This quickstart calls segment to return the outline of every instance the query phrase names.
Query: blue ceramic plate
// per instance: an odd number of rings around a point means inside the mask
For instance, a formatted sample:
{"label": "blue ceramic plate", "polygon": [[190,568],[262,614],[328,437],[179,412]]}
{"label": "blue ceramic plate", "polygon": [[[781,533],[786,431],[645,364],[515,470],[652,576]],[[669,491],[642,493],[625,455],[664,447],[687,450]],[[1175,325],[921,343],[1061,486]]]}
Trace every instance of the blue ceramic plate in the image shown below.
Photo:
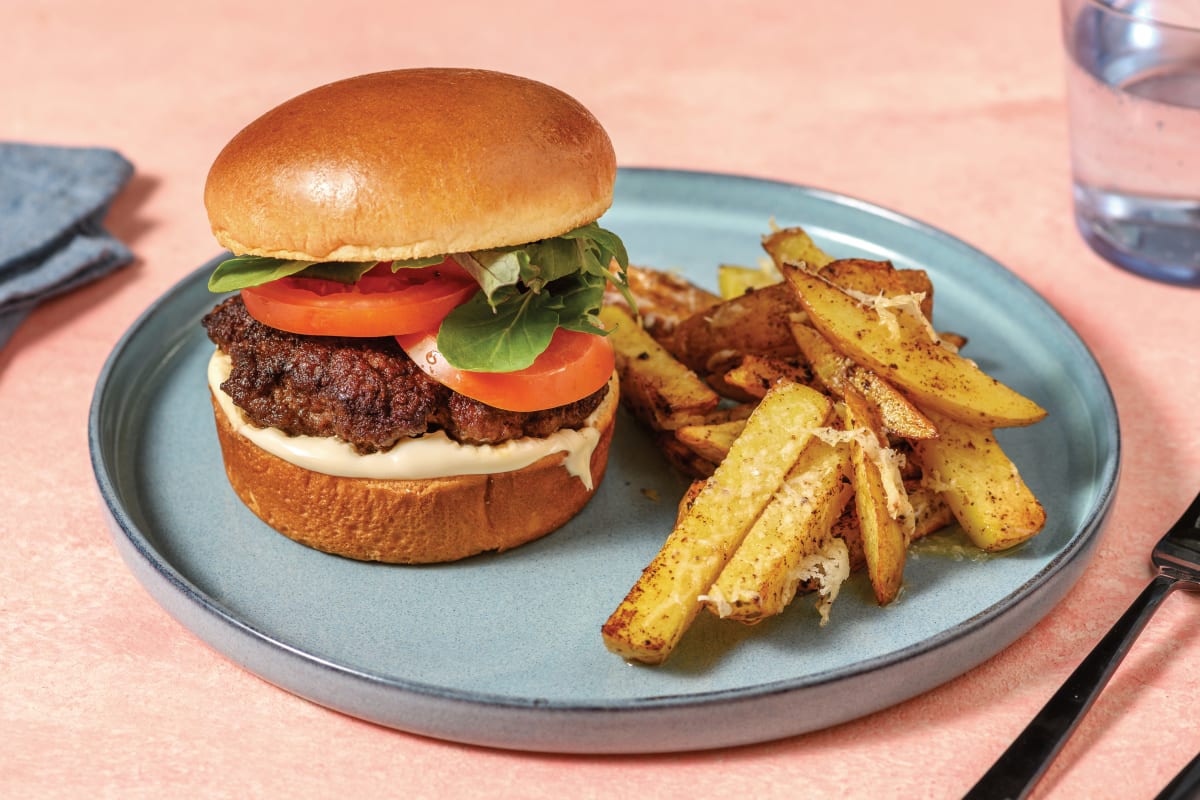
{"label": "blue ceramic plate", "polygon": [[154,599],[211,646],[271,683],[329,708],[405,731],[495,747],[579,753],[656,752],[731,746],[799,734],[852,719],[911,698],[971,669],[1022,635],[1068,591],[1088,562],[1113,497],[1119,462],[1117,417],[1108,385],[1087,348],[1058,314],[1025,284],[981,252],[936,229],[861,201],[797,186],[715,174],[629,169],[619,174],[615,204],[602,222],[622,235],[635,263],[673,269],[712,287],[719,263],[755,264],[769,223],[805,225],[820,245],[837,255],[891,259],[898,266],[927,268],[936,286],[936,325],[969,336],[969,352],[984,368],[1049,409],[1048,419],[1030,429],[1001,431],[1000,439],[1048,510],[1049,523],[1042,535],[1009,555],[979,562],[924,552],[909,560],[902,599],[887,608],[876,607],[862,575],[848,581],[823,629],[809,599],[799,599],[784,615],[751,628],[701,615],[666,666],[629,666],[604,650],[599,629],[668,534],[684,482],[665,465],[647,436],[623,416],[606,480],[590,506],[565,528],[518,550],[443,566],[407,567],[358,563],[309,550],[269,530],[240,503],[226,483],[204,378],[211,347],[198,321],[216,302],[204,287],[211,264],[199,268],[148,309],[118,344],[97,381],[88,432],[95,474],[123,558]]}

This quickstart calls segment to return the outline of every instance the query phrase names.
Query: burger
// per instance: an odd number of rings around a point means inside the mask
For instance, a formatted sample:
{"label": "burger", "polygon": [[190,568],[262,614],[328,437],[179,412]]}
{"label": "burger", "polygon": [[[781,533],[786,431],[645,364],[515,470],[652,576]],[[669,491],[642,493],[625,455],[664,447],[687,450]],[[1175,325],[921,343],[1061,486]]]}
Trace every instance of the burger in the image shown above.
{"label": "burger", "polygon": [[447,68],[387,71],[334,82],[288,100],[245,127],[219,153],[208,174],[203,197],[214,236],[231,254],[215,268],[208,288],[225,296],[202,321],[215,348],[208,370],[217,434],[228,480],[242,502],[273,529],[311,548],[355,559],[399,563],[445,562],[517,546],[557,529],[580,512],[603,480],[619,397],[613,354],[597,315],[609,284],[623,288],[627,256],[619,238],[595,222],[611,204],[616,165],[611,141],[594,116],[570,96],[540,82],[492,71]]}

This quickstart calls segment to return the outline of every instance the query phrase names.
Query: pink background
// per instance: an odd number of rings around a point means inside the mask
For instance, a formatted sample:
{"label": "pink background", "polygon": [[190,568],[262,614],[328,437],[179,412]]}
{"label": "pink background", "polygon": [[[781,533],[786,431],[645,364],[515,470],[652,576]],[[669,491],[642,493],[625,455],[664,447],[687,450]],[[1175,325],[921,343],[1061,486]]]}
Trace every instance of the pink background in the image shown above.
{"label": "pink background", "polygon": [[[1071,224],[1057,6],[1048,0],[982,4],[948,1],[606,2],[577,12],[561,2],[399,4],[357,1],[253,3],[241,0],[186,4],[61,0],[8,4],[0,32],[0,139],[116,147],[135,164],[137,175],[112,209],[108,226],[138,254],[131,269],[41,307],[0,353],[0,438],[4,448],[0,500],[0,794],[16,797],[307,797],[345,796],[594,798],[615,796],[854,797],[959,797],[987,767],[1148,581],[1148,549],[1200,489],[1200,373],[1194,356],[1200,335],[1200,292],[1149,283],[1108,266],[1084,246]],[[713,170],[805,183],[863,197],[945,228],[997,258],[1039,290],[1084,337],[1112,381],[1123,425],[1124,474],[1108,530],[1081,582],[1054,612],[1012,647],[962,678],[896,708],[821,733],[727,751],[634,758],[564,757],[493,751],[410,736],[333,713],[275,689],[210,649],[153,603],[121,562],[104,527],[85,444],[87,410],[98,370],[120,334],[162,291],[219,250],[208,230],[200,193],[209,163],[229,137],[268,107],[322,82],[374,70],[419,65],[478,65],[536,77],[573,93],[605,122],[623,164]],[[1200,748],[1192,704],[1200,700],[1200,607],[1191,595],[1170,597],[1038,790],[1040,797],[1152,797]]]}

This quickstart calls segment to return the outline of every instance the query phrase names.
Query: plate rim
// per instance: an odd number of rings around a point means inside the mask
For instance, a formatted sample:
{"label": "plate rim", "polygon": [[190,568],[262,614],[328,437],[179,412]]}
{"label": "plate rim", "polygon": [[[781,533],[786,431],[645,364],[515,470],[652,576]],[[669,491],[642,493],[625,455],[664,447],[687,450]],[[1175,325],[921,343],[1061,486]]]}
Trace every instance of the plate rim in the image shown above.
{"label": "plate rim", "polygon": [[[102,451],[100,424],[110,379],[123,354],[165,306],[227,255],[218,255],[186,274],[143,310],[115,344],[97,378],[88,417],[88,444],[94,473],[112,534],[121,554],[140,582],[169,613],[227,658],[242,663],[219,644],[196,629],[188,605],[232,636],[241,636],[318,672],[330,671],[349,679],[418,698],[497,711],[531,711],[541,714],[602,712],[623,717],[703,706],[718,707],[828,686],[934,653],[952,642],[973,636],[1045,591],[1054,576],[1074,567],[1081,574],[1110,514],[1120,476],[1122,449],[1119,420],[1111,385],[1087,343],[1052,305],[1019,276],[976,247],[942,229],[900,212],[842,193],[774,179],[719,172],[622,166],[618,171],[618,186],[622,175],[652,181],[658,176],[674,179],[764,184],[897,223],[987,263],[994,274],[1015,282],[1068,339],[1085,354],[1105,393],[1089,407],[1099,410],[1112,439],[1098,447],[1096,500],[1066,546],[1025,582],[997,602],[968,619],[896,651],[840,667],[797,677],[722,689],[622,699],[604,703],[551,699],[521,698],[439,685],[383,674],[335,662],[291,644],[232,613],[194,584],[154,546],[121,504]],[[288,691],[339,711],[340,707],[247,667],[254,673]],[[1075,585],[1076,575],[1049,605],[1010,639],[1015,640],[1042,618]],[[375,719],[390,727],[421,733],[425,731]],[[607,752],[590,746],[586,751],[566,747],[559,752]],[[940,680],[906,697],[913,697],[946,681]],[[435,733],[429,735],[461,742],[468,739]],[[484,740],[477,743],[506,748],[507,743]],[[160,597],[163,590],[176,592],[176,598]],[[644,747],[634,751],[619,749],[610,752],[651,752]],[[517,745],[515,749],[553,749]],[[965,674],[978,663],[953,674]]]}

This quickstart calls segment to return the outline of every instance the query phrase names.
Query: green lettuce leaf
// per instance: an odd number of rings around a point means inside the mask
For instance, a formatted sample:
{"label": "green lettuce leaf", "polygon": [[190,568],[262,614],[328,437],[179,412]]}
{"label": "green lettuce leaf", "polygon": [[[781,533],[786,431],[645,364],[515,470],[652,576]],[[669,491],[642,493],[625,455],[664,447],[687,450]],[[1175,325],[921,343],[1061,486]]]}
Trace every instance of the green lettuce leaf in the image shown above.
{"label": "green lettuce leaf", "polygon": [[[249,255],[243,255],[228,259],[219,264],[210,277],[208,287],[211,292],[223,293],[260,285],[289,276],[318,278],[346,283],[354,283],[379,262],[318,262],[281,259]],[[442,263],[444,256],[391,262],[393,273],[403,268],[425,267]]]}
{"label": "green lettuce leaf", "polygon": [[288,260],[255,256],[239,256],[224,261],[218,266],[210,277],[208,287],[210,291],[221,293],[258,285],[297,274],[316,262]]}
{"label": "green lettuce leaf", "polygon": [[598,314],[603,301],[605,281],[580,272],[555,280],[537,292],[511,287],[489,299],[481,292],[466,303],[451,311],[442,324],[437,338],[438,349],[447,362],[460,369],[484,372],[509,372],[529,367],[548,346],[555,330],[559,327],[597,335],[607,335],[599,325]]}
{"label": "green lettuce leaf", "polygon": [[[519,246],[451,255],[479,283],[481,290],[445,318],[438,334],[438,349],[449,363],[459,369],[487,372],[509,372],[529,367],[548,346],[557,327],[604,336],[598,317],[607,283],[611,281],[620,289],[631,306],[637,308],[622,274],[628,266],[628,255],[619,237],[593,222],[554,238]],[[354,282],[377,262],[310,262],[243,256],[223,261],[210,278],[209,289],[215,292],[229,292],[294,275]],[[391,263],[393,270],[439,264],[444,256]],[[610,267],[615,260],[622,272],[613,272]]]}
{"label": "green lettuce leaf", "polygon": [[554,330],[559,327],[599,335],[606,334],[597,321],[607,283],[612,280],[636,309],[624,279],[609,269],[614,259],[623,271],[628,265],[628,257],[620,238],[593,222],[559,237],[523,246],[487,252],[479,261],[490,266],[490,277],[504,276],[467,303],[452,311],[444,320],[438,334],[438,349],[447,362],[459,369],[488,372],[509,372],[528,367],[548,346]]}
{"label": "green lettuce leaf", "polygon": [[444,320],[438,334],[438,350],[449,363],[459,369],[482,372],[510,372],[530,366],[539,354],[547,348],[559,321],[559,314],[549,294],[513,293],[511,299],[494,308],[480,291],[467,302],[454,309]]}
{"label": "green lettuce leaf", "polygon": [[454,258],[479,284],[489,302],[502,288],[516,285],[522,278],[524,271],[528,269],[529,255],[522,250],[490,250],[471,253],[456,254]]}

